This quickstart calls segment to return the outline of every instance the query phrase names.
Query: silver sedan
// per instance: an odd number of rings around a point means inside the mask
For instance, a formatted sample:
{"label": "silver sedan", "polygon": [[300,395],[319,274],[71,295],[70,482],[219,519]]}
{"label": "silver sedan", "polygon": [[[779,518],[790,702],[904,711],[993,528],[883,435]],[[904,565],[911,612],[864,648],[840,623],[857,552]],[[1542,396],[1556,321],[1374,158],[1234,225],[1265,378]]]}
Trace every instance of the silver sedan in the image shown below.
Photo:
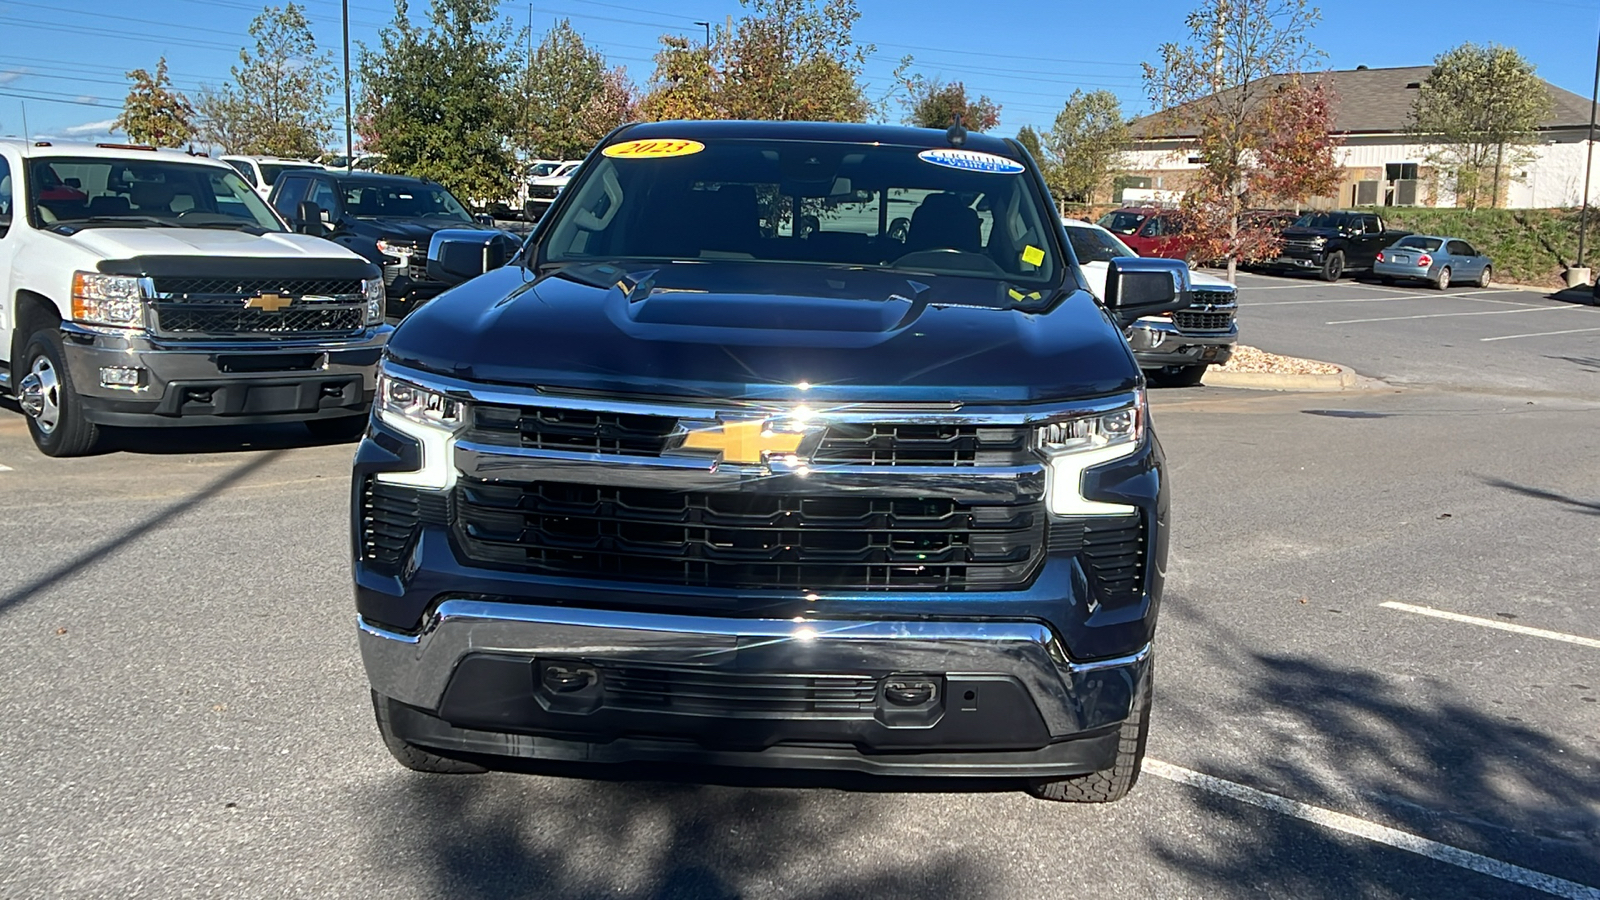
{"label": "silver sedan", "polygon": [[1378,254],[1373,269],[1386,285],[1402,279],[1427,281],[1442,290],[1457,282],[1469,283],[1486,288],[1492,281],[1492,261],[1464,240],[1442,236],[1408,235]]}

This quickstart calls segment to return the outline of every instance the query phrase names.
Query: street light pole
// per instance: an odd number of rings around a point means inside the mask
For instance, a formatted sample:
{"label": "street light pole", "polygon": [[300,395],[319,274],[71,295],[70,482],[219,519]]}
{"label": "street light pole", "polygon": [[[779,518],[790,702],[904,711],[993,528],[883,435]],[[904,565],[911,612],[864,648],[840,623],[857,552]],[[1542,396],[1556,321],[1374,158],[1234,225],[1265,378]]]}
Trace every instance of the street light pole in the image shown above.
{"label": "street light pole", "polygon": [[692,24],[703,26],[705,30],[705,46],[709,47],[711,38],[710,29],[710,23],[707,21],[697,21]]}
{"label": "street light pole", "polygon": [[353,134],[349,43],[349,0],[342,0],[344,89],[345,109],[346,155],[347,174],[353,167]]}
{"label": "street light pole", "polygon": [[1584,192],[1580,222],[1579,240],[1576,267],[1583,268],[1585,259],[1586,236],[1590,204],[1590,184],[1593,162],[1597,107],[1600,103],[1600,32],[1597,33],[1596,70],[1593,90],[1591,98],[1591,115],[1586,145],[1586,159]]}

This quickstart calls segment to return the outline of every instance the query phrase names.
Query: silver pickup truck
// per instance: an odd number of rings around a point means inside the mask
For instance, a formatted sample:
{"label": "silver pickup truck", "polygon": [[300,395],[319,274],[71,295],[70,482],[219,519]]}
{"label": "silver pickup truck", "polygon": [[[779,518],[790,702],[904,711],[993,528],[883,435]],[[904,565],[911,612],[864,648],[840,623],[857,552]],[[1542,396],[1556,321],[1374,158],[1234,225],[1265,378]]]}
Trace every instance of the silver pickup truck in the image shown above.
{"label": "silver pickup truck", "polygon": [[[1231,358],[1238,341],[1236,287],[1224,280],[1201,272],[1192,272],[1192,305],[1169,315],[1141,318],[1128,329],[1128,339],[1140,366],[1153,383],[1165,386],[1192,386],[1200,384],[1210,364],[1223,365]],[[1085,222],[1067,219],[1064,224],[1090,289],[1101,297],[1110,259],[1138,256],[1105,228]]]}

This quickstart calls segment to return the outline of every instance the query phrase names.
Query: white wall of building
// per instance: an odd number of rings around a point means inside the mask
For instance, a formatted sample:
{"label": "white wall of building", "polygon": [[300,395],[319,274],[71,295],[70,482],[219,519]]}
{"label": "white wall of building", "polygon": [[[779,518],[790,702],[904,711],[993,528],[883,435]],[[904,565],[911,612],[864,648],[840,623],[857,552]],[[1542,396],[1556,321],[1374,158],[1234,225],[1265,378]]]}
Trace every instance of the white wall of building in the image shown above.
{"label": "white wall of building", "polygon": [[[1526,175],[1522,180],[1509,182],[1507,205],[1512,208],[1542,208],[1575,207],[1582,204],[1586,156],[1594,157],[1595,169],[1590,188],[1590,203],[1600,205],[1600,148],[1587,142],[1587,129],[1546,133],[1535,147],[1533,160],[1519,170]],[[1336,154],[1339,164],[1346,168],[1379,168],[1391,163],[1423,163],[1428,151],[1426,146],[1406,141],[1397,136],[1359,136],[1349,138]],[[1134,150],[1125,154],[1125,168],[1137,172],[1187,172],[1202,168],[1198,162],[1190,162],[1190,149],[1168,143],[1151,148]],[[1453,206],[1453,195],[1440,185],[1436,195],[1440,206]]]}

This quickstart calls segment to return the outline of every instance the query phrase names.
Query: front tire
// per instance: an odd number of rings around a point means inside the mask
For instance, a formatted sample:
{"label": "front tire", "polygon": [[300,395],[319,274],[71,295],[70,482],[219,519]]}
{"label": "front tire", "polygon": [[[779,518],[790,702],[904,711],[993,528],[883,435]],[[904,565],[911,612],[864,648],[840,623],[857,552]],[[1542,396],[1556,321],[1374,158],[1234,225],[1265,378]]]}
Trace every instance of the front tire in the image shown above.
{"label": "front tire", "polygon": [[1048,781],[1037,781],[1029,785],[1028,792],[1036,798],[1060,802],[1105,803],[1117,801],[1126,796],[1137,782],[1145,753],[1149,730],[1154,670],[1153,665],[1146,675],[1140,692],[1119,732],[1119,746],[1115,763],[1111,768],[1083,775]]}
{"label": "front tire", "polygon": [[1191,387],[1200,385],[1209,367],[1208,363],[1183,366],[1175,365],[1167,366],[1157,370],[1151,370],[1148,374],[1149,380],[1157,386],[1164,387]]}
{"label": "front tire", "polygon": [[303,424],[314,438],[335,442],[347,442],[357,440],[365,433],[368,423],[368,416],[347,416],[338,418],[306,420]]}
{"label": "front tire", "polygon": [[1345,257],[1343,251],[1336,251],[1329,254],[1325,258],[1320,274],[1323,281],[1330,282],[1336,282],[1343,275],[1345,267]]}
{"label": "front tire", "polygon": [[384,744],[396,761],[404,767],[413,771],[435,774],[481,774],[489,770],[477,764],[440,755],[407,741],[396,733],[391,718],[391,700],[373,691],[371,695],[377,724]]}
{"label": "front tire", "polygon": [[81,400],[74,390],[69,372],[63,360],[62,338],[56,328],[44,328],[34,333],[27,342],[21,361],[17,391],[19,403],[27,417],[29,433],[38,449],[47,456],[58,458],[80,456],[91,452],[99,440],[99,428],[84,416]]}
{"label": "front tire", "polygon": [[1491,287],[1493,279],[1493,272],[1492,267],[1486,266],[1483,270],[1477,281],[1477,287],[1483,288],[1487,288]]}

